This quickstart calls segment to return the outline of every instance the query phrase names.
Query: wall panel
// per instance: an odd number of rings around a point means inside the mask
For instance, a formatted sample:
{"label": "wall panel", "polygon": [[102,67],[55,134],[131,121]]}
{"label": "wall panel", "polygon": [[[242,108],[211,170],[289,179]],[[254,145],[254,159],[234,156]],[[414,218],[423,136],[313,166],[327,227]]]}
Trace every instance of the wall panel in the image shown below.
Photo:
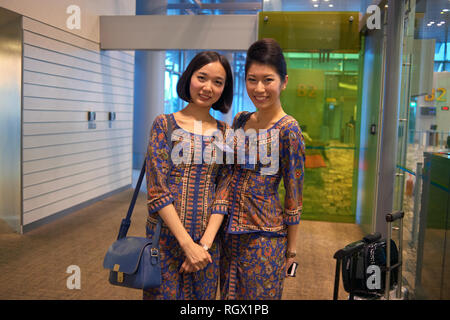
{"label": "wall panel", "polygon": [[[132,181],[132,139],[133,117],[134,55],[129,52],[107,52],[99,50],[99,44],[24,16],[23,79],[22,91],[23,99],[22,161],[23,187],[23,226],[130,185]],[[88,122],[87,111],[97,112],[95,121]],[[117,120],[109,121],[109,112],[115,112]]]}
{"label": "wall panel", "polygon": [[39,171],[27,174],[23,176],[23,185],[25,188],[29,186],[36,185],[46,182],[65,177],[73,176],[75,175],[93,170],[97,170],[104,167],[114,166],[115,164],[125,162],[131,161],[132,155],[127,153],[116,157],[112,160],[108,157],[104,157],[99,159],[88,161],[84,161],[76,164],[54,168],[44,171]]}
{"label": "wall panel", "polygon": [[75,206],[82,203],[101,196],[108,193],[112,192],[124,186],[131,184],[131,177],[115,181],[109,181],[101,186],[96,186],[90,190],[86,190],[81,192],[77,194],[73,194],[68,197],[57,202],[50,203],[45,206],[32,210],[28,212],[24,213],[23,219],[24,225],[26,225],[41,219],[48,217],[50,212],[57,213]]}

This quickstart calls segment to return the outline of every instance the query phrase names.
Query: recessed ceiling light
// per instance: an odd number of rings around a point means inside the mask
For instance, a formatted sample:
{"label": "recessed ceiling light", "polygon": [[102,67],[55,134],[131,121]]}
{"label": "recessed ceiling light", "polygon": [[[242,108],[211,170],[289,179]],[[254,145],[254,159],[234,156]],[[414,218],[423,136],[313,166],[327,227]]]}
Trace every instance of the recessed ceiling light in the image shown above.
{"label": "recessed ceiling light", "polygon": [[333,4],[329,4],[329,7],[334,7],[334,5]]}
{"label": "recessed ceiling light", "polygon": [[317,4],[312,5],[316,8],[320,6]]}

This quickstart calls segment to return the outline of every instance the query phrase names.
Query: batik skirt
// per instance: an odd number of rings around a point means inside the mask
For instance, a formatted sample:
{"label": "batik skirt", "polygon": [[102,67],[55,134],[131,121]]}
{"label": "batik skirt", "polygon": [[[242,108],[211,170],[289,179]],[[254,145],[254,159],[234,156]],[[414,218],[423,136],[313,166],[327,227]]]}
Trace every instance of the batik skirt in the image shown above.
{"label": "batik skirt", "polygon": [[205,268],[197,272],[189,273],[179,273],[180,268],[185,260],[185,256],[175,237],[171,235],[161,235],[159,244],[160,248],[162,283],[160,287],[143,291],[143,300],[212,300],[216,299],[218,285],[219,269],[219,246],[215,242],[209,250],[213,263],[209,263]]}
{"label": "batik skirt", "polygon": [[227,234],[222,234],[221,247],[220,274],[221,299],[230,300],[277,300],[281,299],[285,274],[286,260],[285,256],[287,245],[287,238],[275,236],[263,236],[260,234],[251,233],[239,234]]}

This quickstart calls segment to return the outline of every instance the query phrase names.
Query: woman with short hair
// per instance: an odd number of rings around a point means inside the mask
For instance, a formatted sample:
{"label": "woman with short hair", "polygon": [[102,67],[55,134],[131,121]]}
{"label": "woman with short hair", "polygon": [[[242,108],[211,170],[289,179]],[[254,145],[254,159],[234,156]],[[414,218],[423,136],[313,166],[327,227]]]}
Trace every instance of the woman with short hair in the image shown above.
{"label": "woman with short hair", "polygon": [[[211,207],[215,194],[216,181],[224,168],[223,160],[216,148],[212,147],[217,131],[223,136],[229,126],[224,122],[214,119],[210,114],[210,108],[227,113],[231,106],[233,95],[233,82],[231,68],[226,58],[216,52],[206,51],[196,55],[190,63],[179,80],[177,87],[177,92],[180,98],[188,102],[187,106],[179,112],[157,116],[152,126],[146,161],[146,170],[148,198],[148,215],[146,229],[148,238],[153,236],[159,217],[163,220],[159,245],[161,262],[162,282],[160,287],[144,291],[143,299],[216,299],[219,270],[219,248],[214,238],[223,220],[223,213]],[[208,162],[196,158],[198,154],[205,155],[205,150],[210,150]],[[182,163],[174,163],[173,157],[177,156],[182,152]],[[171,152],[168,139],[173,140],[173,151],[178,150],[178,154]],[[168,137],[169,122],[173,129],[172,137]],[[189,146],[179,150],[180,144]]]}

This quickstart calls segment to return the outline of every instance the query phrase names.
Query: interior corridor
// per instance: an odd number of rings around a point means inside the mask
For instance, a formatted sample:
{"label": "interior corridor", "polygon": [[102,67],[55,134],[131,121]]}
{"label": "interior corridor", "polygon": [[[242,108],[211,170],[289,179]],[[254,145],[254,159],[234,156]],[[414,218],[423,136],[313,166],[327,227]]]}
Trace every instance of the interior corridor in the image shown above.
{"label": "interior corridor", "polygon": [[[0,299],[65,300],[75,299],[88,300],[141,300],[141,290],[114,287],[108,283],[108,272],[102,266],[104,256],[110,244],[115,241],[121,220],[126,214],[133,190],[132,188],[72,213],[22,235],[14,232],[0,219]],[[333,257],[334,252],[349,243],[362,238],[363,234],[356,224],[311,221],[303,220],[300,224],[297,248],[299,267],[296,278],[288,278],[285,282],[283,299],[292,300],[330,300],[333,296],[335,261]],[[132,218],[132,222],[128,235],[145,236],[146,203],[146,194],[141,191]],[[68,289],[67,281],[71,274],[65,272],[70,265],[80,266],[81,274],[81,289]],[[347,295],[343,289],[341,280],[340,299],[346,299]]]}

